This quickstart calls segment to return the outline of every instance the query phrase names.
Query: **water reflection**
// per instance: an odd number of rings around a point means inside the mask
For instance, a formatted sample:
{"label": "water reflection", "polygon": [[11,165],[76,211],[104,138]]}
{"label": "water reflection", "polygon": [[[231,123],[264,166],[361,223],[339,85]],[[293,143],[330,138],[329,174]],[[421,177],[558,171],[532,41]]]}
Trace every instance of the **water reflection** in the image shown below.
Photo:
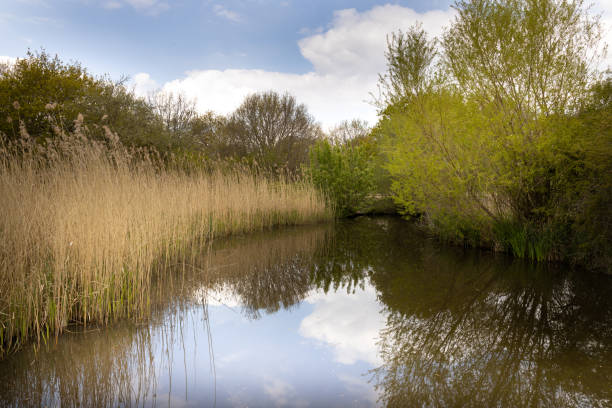
{"label": "water reflection", "polygon": [[381,330],[385,325],[385,314],[381,313],[383,309],[377,299],[377,292],[370,284],[362,288],[356,288],[348,293],[342,290],[329,293],[315,292],[304,300],[314,306],[314,310],[305,318],[301,321],[299,332],[304,337],[316,340],[324,344],[333,351],[333,357],[335,361],[345,364],[353,364],[360,360],[378,366],[381,362],[376,345]]}
{"label": "water reflection", "polygon": [[[396,305],[390,304],[386,327],[381,333],[380,351],[385,363],[374,372],[385,406],[548,406],[552,407],[609,406],[611,400],[610,387],[612,383],[612,350],[609,312],[612,308],[609,284],[606,290],[593,290],[591,282],[561,277],[548,271],[531,271],[535,276],[523,276],[519,270],[499,272],[499,268],[471,279],[452,279],[456,273],[445,273],[436,289],[440,294],[430,298],[427,310],[409,309],[410,304]],[[461,276],[470,275],[467,269]],[[420,296],[425,297],[429,294],[424,292]]]}
{"label": "water reflection", "polygon": [[[361,237],[369,234],[369,244],[353,251],[348,263],[365,270],[385,306],[386,322],[377,346],[383,364],[372,372],[381,402],[387,406],[551,406],[610,406],[612,402],[612,282],[609,277],[586,275],[575,276],[551,266],[536,266],[490,254],[437,246],[415,234],[405,234],[405,228],[393,223],[383,226],[388,240],[383,239],[380,229],[372,228],[373,220],[364,220],[355,236]],[[340,270],[347,267],[347,260],[339,259],[340,266],[330,266],[329,270]]]}
{"label": "water reflection", "polygon": [[439,246],[411,229],[409,224],[390,218],[364,218],[333,225],[306,227],[235,238],[217,243],[211,251],[195,254],[187,265],[176,266],[157,283],[151,318],[145,322],[119,324],[109,328],[65,335],[56,343],[34,353],[29,349],[0,363],[0,406],[213,406],[551,406],[610,406],[612,399],[612,278],[593,275],[574,276],[551,267],[536,267],[491,254]]}
{"label": "water reflection", "polygon": [[243,311],[253,318],[258,318],[262,312],[273,313],[283,309],[288,309],[302,301],[311,288],[311,267],[324,252],[325,244],[332,232],[331,225],[320,225],[293,229],[279,233],[270,233],[236,238],[222,242],[209,254],[204,253],[201,258],[195,261],[197,265],[208,264],[209,282],[201,289],[206,291],[211,301],[227,300],[238,299]]}

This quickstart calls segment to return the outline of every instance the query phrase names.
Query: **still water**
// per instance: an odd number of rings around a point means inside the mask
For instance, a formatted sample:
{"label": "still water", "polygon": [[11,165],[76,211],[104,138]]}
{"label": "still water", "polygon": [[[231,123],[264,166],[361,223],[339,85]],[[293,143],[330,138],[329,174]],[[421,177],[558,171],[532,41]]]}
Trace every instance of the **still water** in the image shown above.
{"label": "still water", "polygon": [[441,245],[419,234],[406,222],[393,218],[361,218],[329,225],[294,228],[222,240],[184,266],[168,272],[152,296],[153,310],[150,320],[73,331],[36,352],[30,347],[0,363],[0,406],[102,406],[343,407],[398,406],[612,407],[612,277],[568,272],[558,267],[532,265],[500,255]]}

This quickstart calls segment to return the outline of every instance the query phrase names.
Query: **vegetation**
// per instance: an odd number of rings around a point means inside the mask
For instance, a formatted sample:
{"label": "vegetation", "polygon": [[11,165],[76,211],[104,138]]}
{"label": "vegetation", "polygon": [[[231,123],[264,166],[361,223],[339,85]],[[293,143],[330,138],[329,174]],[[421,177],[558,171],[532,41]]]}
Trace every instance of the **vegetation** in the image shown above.
{"label": "vegetation", "polygon": [[3,237],[0,245],[0,356],[17,348],[32,337],[45,342],[72,323],[104,323],[121,316],[137,317],[145,315],[149,307],[152,278],[168,264],[188,261],[187,256],[215,236],[258,230],[272,226],[313,222],[330,218],[321,195],[308,183],[278,178],[269,179],[248,169],[238,167],[191,172],[166,167],[163,158],[153,149],[122,146],[118,135],[105,126],[105,140],[92,139],[81,114],[72,125],[73,131],[63,132],[51,114],[48,118],[57,134],[41,143],[29,135],[22,125],[18,140],[4,138],[0,156],[0,225]]}
{"label": "vegetation", "polygon": [[383,165],[391,177],[393,197],[406,215],[419,216],[423,224],[443,238],[456,242],[511,251],[515,256],[541,260],[569,260],[596,268],[610,269],[611,217],[610,164],[612,160],[612,133],[610,125],[610,77],[602,78],[595,69],[601,31],[598,19],[587,14],[582,1],[568,2],[558,0],[518,1],[469,0],[456,2],[457,17],[441,38],[429,40],[420,25],[393,35],[388,42],[388,72],[381,76],[381,119],[372,133],[386,159]]}
{"label": "vegetation", "polygon": [[160,267],[179,260],[213,236],[328,218],[325,199],[340,217],[362,212],[373,200],[390,194],[404,215],[418,218],[425,227],[450,241],[508,251],[522,258],[569,261],[595,269],[611,270],[612,78],[596,71],[601,30],[598,19],[586,13],[583,1],[545,0],[529,1],[461,0],[456,3],[457,17],[440,39],[429,39],[420,25],[390,35],[387,47],[388,72],[380,76],[380,121],[372,130],[359,121],[344,122],[326,137],[302,104],[290,95],[268,92],[249,95],[232,115],[198,114],[194,103],[179,95],[156,94],[144,100],[125,88],[125,82],[93,77],[77,63],[67,64],[41,50],[0,69],[0,232],[0,356],[34,336],[40,341],[60,333],[70,322],[105,322],[118,316],[139,315],[147,311],[151,278]]}
{"label": "vegetation", "polygon": [[159,152],[165,163],[189,167],[205,167],[218,160],[248,163],[262,170],[289,173],[296,176],[308,159],[308,149],[323,133],[304,105],[288,94],[281,95],[272,91],[248,95],[236,111],[226,117],[210,112],[201,115],[196,111],[195,102],[180,95],[157,92],[145,99],[137,97],[125,87],[125,78],[114,82],[105,77],[95,78],[78,63],[65,63],[43,51],[35,52],[28,51],[26,58],[20,59],[12,66],[0,67],[0,133],[13,142],[20,138],[21,129],[25,128],[39,143],[57,136],[54,126],[66,132],[74,132],[74,120],[80,113],[90,126],[89,136],[96,140],[105,140],[105,125],[117,134],[121,142],[128,147],[151,147]]}
{"label": "vegetation", "polygon": [[337,215],[342,216],[352,215],[367,207],[376,192],[376,184],[373,157],[376,152],[374,145],[368,137],[368,130],[364,123],[357,121],[346,122],[333,129],[330,138],[320,140],[310,149],[310,165],[307,170],[315,186],[325,194],[329,203],[334,209]]}
{"label": "vegetation", "polygon": [[81,113],[88,123],[99,125],[90,129],[90,136],[98,140],[104,140],[103,124],[109,126],[120,136],[122,143],[131,146],[147,146],[154,147],[161,152],[166,152],[175,147],[171,134],[167,132],[161,119],[156,116],[151,106],[128,91],[124,85],[125,80],[113,82],[106,78],[94,78],[79,63],[65,64],[57,56],[52,57],[44,52],[34,53],[29,51],[26,58],[18,59],[15,64],[0,71],[0,131],[10,140],[17,141],[20,137],[20,129],[25,128],[38,142],[43,142],[47,138],[55,138],[58,132],[53,129],[55,125],[66,132],[74,131],[74,119]]}
{"label": "vegetation", "polygon": [[306,161],[309,148],[322,133],[319,127],[308,113],[305,105],[297,103],[296,98],[288,94],[280,95],[274,92],[263,92],[247,96],[244,101],[228,119],[226,128],[228,141],[234,153],[240,156],[253,158],[266,168],[284,166],[294,175]]}

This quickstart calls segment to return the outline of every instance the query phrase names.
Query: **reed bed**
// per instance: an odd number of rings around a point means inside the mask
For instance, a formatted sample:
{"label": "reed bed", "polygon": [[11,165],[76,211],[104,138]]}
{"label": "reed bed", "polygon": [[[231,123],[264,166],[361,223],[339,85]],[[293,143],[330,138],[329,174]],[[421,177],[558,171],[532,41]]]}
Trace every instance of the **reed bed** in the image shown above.
{"label": "reed bed", "polygon": [[[331,231],[329,223],[297,228],[288,228],[281,234],[263,232],[250,234],[248,238],[217,240],[211,250],[197,254],[183,274],[174,274],[177,279],[165,279],[163,285],[156,285],[152,295],[151,319],[145,325],[119,324],[107,332],[86,329],[78,336],[67,336],[58,347],[42,350],[34,361],[25,353],[7,361],[0,373],[0,407],[41,406],[86,407],[142,406],[164,403],[160,387],[164,376],[188,375],[188,371],[173,373],[173,369],[189,370],[206,346],[207,339],[199,337],[211,332],[205,321],[204,305],[218,304],[220,293],[233,295],[240,304],[236,309],[250,318],[258,318],[261,313],[275,311],[282,307],[287,308],[302,300],[314,285],[310,275],[312,264],[325,250]],[[193,354],[188,351],[191,347],[174,347],[184,342],[194,343]],[[174,366],[173,361],[188,361],[186,366]],[[204,280],[202,274],[203,269],[207,272]],[[207,373],[200,373],[205,381]]]}
{"label": "reed bed", "polygon": [[152,151],[124,148],[113,133],[106,129],[107,141],[88,140],[86,130],[78,120],[76,130],[68,134],[56,128],[57,137],[44,143],[34,142],[24,129],[19,142],[1,145],[0,158],[0,352],[0,358],[30,339],[46,342],[59,334],[70,324],[106,323],[118,317],[145,317],[149,309],[152,277],[161,275],[167,265],[181,259],[216,236],[260,230],[273,226],[315,222],[332,217],[323,199],[308,182],[279,179],[272,180],[245,170],[184,172],[159,165],[160,159]]}

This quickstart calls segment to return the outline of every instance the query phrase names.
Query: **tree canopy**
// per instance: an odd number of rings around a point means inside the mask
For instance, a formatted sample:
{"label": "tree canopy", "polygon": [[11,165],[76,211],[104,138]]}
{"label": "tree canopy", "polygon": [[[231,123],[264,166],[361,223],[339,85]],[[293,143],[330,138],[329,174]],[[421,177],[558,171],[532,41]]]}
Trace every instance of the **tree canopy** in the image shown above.
{"label": "tree canopy", "polygon": [[286,93],[282,95],[273,91],[248,95],[241,105],[229,116],[227,126],[228,139],[242,155],[251,155],[263,165],[285,165],[292,171],[296,171],[307,157],[309,147],[320,134],[321,130],[307,110],[305,104],[299,104],[294,96]]}
{"label": "tree canopy", "polygon": [[[610,206],[610,191],[599,182],[612,159],[612,149],[608,105],[609,82],[597,71],[602,27],[598,18],[589,14],[583,1],[549,0],[462,0],[455,3],[456,17],[440,39],[429,39],[421,26],[414,26],[406,32],[395,33],[388,42],[387,73],[380,77],[384,103],[381,107],[381,120],[373,130],[387,159],[384,165],[391,177],[394,198],[407,214],[421,214],[423,222],[440,235],[452,240],[509,249],[517,255],[537,259],[583,258],[590,250],[602,254],[603,242],[610,244],[610,234],[598,234],[596,214],[605,215],[599,209]],[[592,197],[591,208],[580,197]]]}

